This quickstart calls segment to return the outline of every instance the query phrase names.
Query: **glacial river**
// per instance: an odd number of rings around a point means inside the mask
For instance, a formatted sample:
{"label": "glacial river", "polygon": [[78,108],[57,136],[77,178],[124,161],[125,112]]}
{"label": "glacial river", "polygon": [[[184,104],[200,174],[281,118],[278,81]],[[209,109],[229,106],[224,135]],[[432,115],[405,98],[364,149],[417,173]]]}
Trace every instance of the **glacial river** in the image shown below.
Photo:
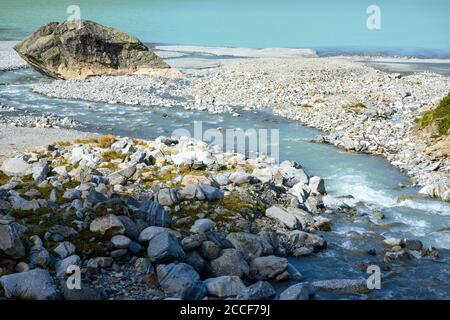
{"label": "glacial river", "polygon": [[[334,218],[331,232],[322,233],[329,243],[328,249],[309,257],[292,260],[307,281],[340,278],[359,278],[369,276],[356,265],[361,262],[372,264],[382,264],[384,247],[364,233],[369,232],[398,238],[419,239],[427,246],[439,248],[440,258],[435,260],[418,256],[412,260],[392,263],[392,271],[383,271],[382,288],[367,295],[356,296],[346,295],[320,295],[316,298],[407,299],[450,299],[450,232],[438,231],[450,227],[450,204],[417,197],[417,189],[408,187],[408,178],[380,157],[343,152],[331,146],[309,142],[319,131],[301,126],[296,122],[275,116],[268,112],[241,112],[238,118],[228,114],[212,115],[205,112],[184,110],[175,108],[145,107],[53,99],[30,92],[31,84],[48,79],[28,69],[10,72],[0,72],[0,101],[7,105],[38,114],[44,112],[70,117],[85,125],[84,130],[142,138],[155,138],[161,135],[171,135],[175,129],[186,129],[194,132],[194,121],[202,121],[204,131],[208,128],[278,129],[280,140],[280,160],[294,160],[303,165],[309,174],[323,177],[326,181],[327,192],[334,196],[351,196],[360,203],[356,216],[350,219],[343,216]],[[370,218],[383,214],[384,219],[372,222]],[[377,254],[373,256],[366,252],[374,248]],[[356,232],[364,236],[348,237]]]}

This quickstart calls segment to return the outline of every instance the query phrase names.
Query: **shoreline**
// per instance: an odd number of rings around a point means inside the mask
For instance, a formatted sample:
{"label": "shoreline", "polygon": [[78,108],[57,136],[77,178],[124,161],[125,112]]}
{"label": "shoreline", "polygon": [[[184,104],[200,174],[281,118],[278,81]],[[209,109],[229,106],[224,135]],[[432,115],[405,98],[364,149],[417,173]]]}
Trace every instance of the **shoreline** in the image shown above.
{"label": "shoreline", "polygon": [[[360,62],[361,57],[312,57],[302,51],[273,51],[243,50],[247,58],[239,58],[240,51],[231,56],[230,48],[210,48],[186,46],[164,46],[158,45],[153,48],[167,63],[186,72],[188,84],[161,81],[153,78],[148,82],[146,77],[105,77],[83,81],[60,81],[35,86],[33,91],[54,97],[74,99],[83,96],[83,100],[142,105],[178,106],[187,109],[205,110],[214,113],[230,112],[238,115],[239,109],[259,109],[264,107],[281,116],[298,121],[304,125],[326,132],[315,141],[329,143],[346,150],[383,156],[389,162],[412,178],[413,185],[420,186],[442,185],[450,190],[450,161],[448,157],[439,158],[437,150],[430,150],[413,132],[413,120],[431,107],[450,90],[450,81],[448,77],[424,73],[404,76],[385,73]],[[101,88],[109,87],[114,88],[120,85],[131,90],[126,95],[116,91],[103,97]],[[156,89],[161,89],[182,100],[167,99],[147,92]],[[369,104],[364,110],[342,110],[343,106],[357,103]],[[404,62],[410,60],[403,58],[390,58],[386,62]],[[363,58],[372,61],[385,61],[378,57]],[[432,59],[432,63],[441,64],[443,60]],[[304,88],[302,92],[297,92],[296,85]],[[258,92],[258,97],[253,97],[251,91]],[[423,63],[424,59],[413,59],[418,63]],[[266,58],[270,53],[278,58]],[[448,143],[444,141],[444,148],[448,148]],[[428,193],[433,194],[433,186]],[[356,76],[362,79],[351,79]]]}

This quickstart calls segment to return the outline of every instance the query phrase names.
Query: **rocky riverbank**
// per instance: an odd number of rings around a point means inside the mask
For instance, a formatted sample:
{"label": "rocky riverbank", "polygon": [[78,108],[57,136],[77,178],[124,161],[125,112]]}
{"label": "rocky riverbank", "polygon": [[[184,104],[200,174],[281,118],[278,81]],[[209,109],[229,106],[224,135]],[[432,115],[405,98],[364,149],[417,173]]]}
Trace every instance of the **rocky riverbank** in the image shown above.
{"label": "rocky riverbank", "polygon": [[[326,249],[328,242],[318,233],[330,231],[333,217],[353,213],[351,202],[327,196],[324,181],[319,177],[311,177],[295,162],[286,161],[278,165],[270,158],[247,159],[242,155],[221,152],[203,142],[184,137],[178,139],[161,137],[153,141],[103,136],[78,140],[74,142],[60,141],[4,161],[0,173],[0,297],[27,299],[179,299],[228,298],[258,300],[263,299],[309,299],[316,292],[325,292],[362,294],[368,292],[365,279],[335,279],[324,281],[303,281],[301,272],[288,262],[287,257],[305,257]],[[376,238],[387,246],[384,261],[409,259],[415,254],[436,256],[436,252],[422,247],[420,241],[385,238],[379,234]],[[82,280],[80,290],[70,290],[67,286],[68,272],[75,266],[80,268]],[[297,283],[278,293],[270,283],[288,281]]]}
{"label": "rocky riverbank", "polygon": [[[450,196],[450,178],[449,137],[445,136],[435,139],[426,138],[418,129],[414,121],[450,92],[450,78],[435,74],[423,73],[406,76],[393,73],[386,73],[345,58],[278,58],[274,59],[237,59],[225,62],[220,67],[207,70],[199,70],[185,79],[147,79],[136,77],[96,78],[86,83],[74,81],[66,82],[59,81],[49,84],[41,84],[34,87],[34,91],[57,98],[77,98],[114,103],[173,106],[217,112],[230,112],[237,116],[240,108],[249,109],[269,108],[279,115],[296,120],[305,125],[322,130],[326,133],[316,138],[316,142],[329,143],[346,150],[381,155],[410,176],[414,185],[426,186],[422,192],[448,201]],[[109,87],[108,95],[102,90]]]}

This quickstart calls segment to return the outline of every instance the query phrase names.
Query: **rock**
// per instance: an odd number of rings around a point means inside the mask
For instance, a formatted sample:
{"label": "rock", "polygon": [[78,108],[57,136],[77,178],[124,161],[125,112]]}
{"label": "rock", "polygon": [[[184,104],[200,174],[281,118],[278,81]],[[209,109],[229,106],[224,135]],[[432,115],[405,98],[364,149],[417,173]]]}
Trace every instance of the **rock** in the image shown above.
{"label": "rock", "polygon": [[203,258],[207,259],[208,260],[212,260],[218,257],[220,253],[221,249],[218,245],[211,241],[203,241],[201,245],[200,252]]}
{"label": "rock", "polygon": [[328,280],[316,281],[311,283],[311,287],[316,291],[320,291],[338,293],[366,293],[370,291],[367,286],[367,281],[364,279],[334,279],[332,280]]}
{"label": "rock", "polygon": [[224,275],[241,277],[249,274],[249,267],[248,265],[236,249],[223,249],[219,257],[209,262],[212,274],[216,277]]}
{"label": "rock", "polygon": [[209,185],[205,184],[200,184],[199,187],[203,193],[207,201],[211,202],[217,200],[221,200],[225,197],[224,196],[223,192],[219,190],[219,189]]}
{"label": "rock", "polygon": [[310,190],[311,188],[311,193],[318,195],[319,194],[325,194],[326,192],[324,180],[322,178],[315,176],[314,176],[310,178],[309,184]]}
{"label": "rock", "polygon": [[302,274],[295,268],[292,264],[288,263],[287,271],[292,279],[296,281],[301,281],[303,278]]}
{"label": "rock", "polygon": [[30,254],[29,261],[30,259],[30,264],[32,267],[47,268],[51,262],[52,258],[47,250],[42,245],[34,245],[30,250]]}
{"label": "rock", "polygon": [[86,279],[81,279],[81,289],[69,289],[65,281],[61,279],[61,289],[64,300],[75,300],[77,301],[82,300],[87,301],[85,300],[92,301],[108,299],[103,289],[96,288],[91,282]]}
{"label": "rock", "polygon": [[176,191],[177,190],[165,188],[158,191],[155,196],[155,200],[164,206],[171,206],[179,203],[180,201],[178,194]]}
{"label": "rock", "polygon": [[150,226],[152,227],[148,227],[141,231],[141,232],[138,238],[139,242],[147,242],[149,241],[159,234],[164,232],[168,232],[168,229],[166,228],[154,226]]}
{"label": "rock", "polygon": [[128,237],[121,235],[116,235],[111,238],[111,242],[112,242],[115,248],[120,249],[127,249],[131,243],[131,239],[128,238]]}
{"label": "rock", "polygon": [[265,257],[260,257],[253,259],[250,263],[250,273],[251,277],[257,280],[266,280],[273,279],[287,270],[288,264],[288,259],[274,256],[263,256]]}
{"label": "rock", "polygon": [[2,165],[1,170],[5,175],[10,176],[16,176],[20,177],[32,174],[32,166],[22,159],[18,158],[9,158],[4,161]]}
{"label": "rock", "polygon": [[405,239],[401,241],[400,246],[402,246],[406,249],[409,250],[418,251],[422,250],[423,246],[422,242],[419,240]]}
{"label": "rock", "polygon": [[206,262],[200,255],[197,251],[193,251],[186,253],[185,257],[184,262],[190,265],[200,274],[203,272],[206,266]]}
{"label": "rock", "polygon": [[274,288],[269,282],[263,281],[258,281],[258,282],[248,287],[241,291],[241,293],[237,296],[236,300],[269,300],[273,299],[276,295],[276,292]]}
{"label": "rock", "polygon": [[97,205],[97,204],[106,202],[109,199],[102,193],[98,192],[93,189],[91,189],[88,194],[87,199],[88,202],[93,206]]}
{"label": "rock", "polygon": [[309,300],[311,295],[312,291],[308,283],[299,283],[289,287],[280,294],[279,300]]}
{"label": "rock", "polygon": [[197,184],[189,184],[182,188],[179,192],[180,197],[185,200],[194,200],[203,201],[207,198],[203,191],[201,187]]}
{"label": "rock", "polygon": [[250,174],[240,171],[236,172],[234,172],[229,176],[229,180],[235,184],[239,185],[241,184],[248,183],[250,182],[252,177]]}
{"label": "rock", "polygon": [[169,213],[167,213],[162,205],[154,201],[149,200],[143,202],[139,208],[140,212],[144,213],[144,220],[150,225],[154,226],[167,227],[171,227],[172,219]]}
{"label": "rock", "polygon": [[49,172],[50,172],[49,168],[48,161],[46,158],[42,158],[44,159],[41,159],[36,163],[32,166],[32,175],[35,183],[38,184],[45,180],[46,179]]}
{"label": "rock", "polygon": [[280,167],[279,172],[274,174],[277,176],[281,175],[282,184],[288,187],[292,187],[296,184],[300,182],[305,183],[303,184],[308,184],[309,180],[309,179],[308,175],[304,172],[304,170],[300,168],[296,168],[295,166],[290,166],[281,164]]}
{"label": "rock", "polygon": [[118,249],[111,251],[110,254],[112,258],[117,259],[118,259],[124,256],[128,253],[128,250],[126,249]]}
{"label": "rock", "polygon": [[81,261],[80,257],[76,255],[73,255],[57,262],[55,266],[56,270],[56,276],[59,278],[63,278],[66,276],[68,268],[73,265],[76,266],[81,266]]}
{"label": "rock", "polygon": [[296,229],[298,226],[298,221],[295,217],[295,216],[291,214],[276,206],[273,206],[267,209],[265,215],[276,220],[280,222],[285,226],[290,229]]}
{"label": "rock", "polygon": [[136,171],[136,167],[137,166],[133,165],[112,173],[107,177],[110,184],[113,185],[126,185],[126,184],[128,180]]}
{"label": "rock", "polygon": [[159,70],[166,74],[170,74],[170,67],[146,47],[137,39],[115,29],[103,26],[91,21],[71,21],[67,20],[61,23],[53,22],[43,26],[20,43],[14,47],[18,54],[36,70],[51,77],[59,79],[84,79],[94,76],[136,74],[154,74]]}
{"label": "rock", "polygon": [[0,277],[0,284],[4,291],[5,297],[13,299],[40,300],[48,300],[56,298],[57,293],[53,286],[53,282],[48,271],[49,270],[35,269],[30,271],[8,275]]}
{"label": "rock", "polygon": [[311,248],[315,252],[319,251],[327,246],[326,240],[319,236],[314,234],[308,233],[298,230],[294,230],[289,233],[289,239],[286,241],[292,252],[296,249],[303,247]]}
{"label": "rock", "polygon": [[176,260],[183,260],[185,255],[184,251],[179,244],[177,239],[173,235],[168,232],[163,232],[153,237],[149,242],[147,252],[148,257],[152,263],[163,263],[170,262]]}
{"label": "rock", "polygon": [[71,255],[75,252],[76,248],[72,243],[68,241],[64,241],[64,242],[59,243],[57,247],[53,250],[61,259],[63,259]]}
{"label": "rock", "polygon": [[196,234],[183,238],[181,242],[182,245],[184,250],[186,251],[190,251],[195,249],[201,246],[202,243],[208,239],[204,233],[199,233],[201,234]]}
{"label": "rock", "polygon": [[15,270],[17,273],[26,272],[30,270],[30,266],[26,263],[24,262],[20,262],[15,266]]}
{"label": "rock", "polygon": [[198,221],[197,219],[192,227],[191,227],[190,231],[194,233],[204,233],[211,230],[215,227],[215,223],[212,220],[208,219],[198,219]]}
{"label": "rock", "polygon": [[0,225],[0,253],[4,253],[14,259],[22,259],[25,255],[25,249],[16,228],[11,224],[7,225]]}
{"label": "rock", "polygon": [[221,277],[207,279],[203,282],[207,290],[208,294],[214,296],[222,298],[236,296],[238,295],[246,288],[242,281],[239,277],[235,276],[219,276]]}
{"label": "rock", "polygon": [[233,245],[242,255],[247,261],[250,261],[257,257],[266,255],[270,255],[273,253],[273,249],[268,241],[254,234],[242,232],[238,232],[236,233],[230,233],[227,238]]}
{"label": "rock", "polygon": [[191,300],[195,300],[203,298],[206,294],[206,288],[194,268],[187,264],[183,263],[174,263],[167,265],[158,265],[157,272],[159,283],[166,296],[167,297]]}
{"label": "rock", "polygon": [[125,228],[120,220],[117,216],[112,214],[108,214],[108,215],[101,217],[95,219],[90,225],[90,231],[93,232],[99,232],[104,235],[107,231],[112,230],[116,231],[118,233],[123,234],[125,230]]}
{"label": "rock", "polygon": [[75,189],[66,189],[63,195],[63,198],[66,199],[70,200],[81,199],[81,192],[79,190]]}
{"label": "rock", "polygon": [[97,262],[98,267],[102,268],[106,268],[110,267],[113,263],[113,259],[110,257],[97,257],[96,259],[95,257],[96,264]]}
{"label": "rock", "polygon": [[130,217],[126,216],[118,216],[119,220],[121,221],[125,228],[124,235],[132,239],[136,239],[139,237],[140,231],[137,225],[136,224]]}

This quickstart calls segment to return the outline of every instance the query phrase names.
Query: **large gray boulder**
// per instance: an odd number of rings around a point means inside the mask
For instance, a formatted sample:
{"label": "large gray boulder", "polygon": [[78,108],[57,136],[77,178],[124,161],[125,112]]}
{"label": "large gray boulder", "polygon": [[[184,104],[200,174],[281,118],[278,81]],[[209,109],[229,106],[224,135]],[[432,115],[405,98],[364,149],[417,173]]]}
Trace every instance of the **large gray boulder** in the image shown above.
{"label": "large gray boulder", "polygon": [[265,256],[263,257],[258,257],[251,261],[250,266],[250,274],[252,278],[259,280],[266,280],[273,279],[277,276],[287,271],[288,265],[288,259],[274,256]]}
{"label": "large gray boulder", "polygon": [[236,276],[220,276],[220,277],[205,279],[204,283],[207,289],[208,294],[214,296],[223,298],[226,297],[230,297],[239,295],[246,287],[240,278]]}
{"label": "large gray boulder", "polygon": [[269,300],[273,299],[276,295],[276,292],[274,288],[269,282],[263,281],[258,281],[258,282],[244,289],[237,297],[238,300]]}
{"label": "large gray boulder", "polygon": [[247,261],[250,261],[257,257],[261,256],[270,255],[273,253],[273,248],[268,241],[254,234],[242,232],[238,232],[236,233],[231,233],[226,237],[233,245],[243,256]]}
{"label": "large gray boulder", "polygon": [[206,294],[206,289],[198,274],[193,267],[185,263],[174,263],[167,265],[158,265],[157,272],[159,283],[166,296],[166,297],[190,300],[195,300],[203,298]]}
{"label": "large gray boulder", "polygon": [[309,285],[308,283],[299,283],[289,287],[281,293],[279,299],[282,300],[309,300],[311,293],[312,295],[312,290]]}
{"label": "large gray boulder", "polygon": [[166,211],[162,205],[154,201],[150,200],[143,202],[139,208],[139,211],[143,213],[145,222],[152,226],[170,227],[172,222],[172,218],[170,214]]}
{"label": "large gray boulder", "polygon": [[48,271],[43,269],[35,269],[30,271],[8,275],[0,277],[0,283],[5,293],[6,298],[16,299],[37,300],[42,300],[55,299],[57,294],[57,293],[53,286],[53,282]]}
{"label": "large gray boulder", "polygon": [[10,158],[5,160],[2,164],[1,169],[5,175],[10,176],[19,176],[19,177],[28,175],[32,173],[32,166],[22,159],[18,158]]}
{"label": "large gray boulder", "polygon": [[171,262],[175,260],[184,260],[185,254],[177,239],[173,235],[168,232],[162,232],[157,235],[150,240],[148,245],[147,254],[149,258],[152,263],[162,263]]}
{"label": "large gray boulder", "polygon": [[283,225],[289,229],[296,229],[299,225],[299,223],[296,217],[292,214],[287,212],[281,208],[276,206],[272,206],[272,207],[267,208],[265,214],[269,217],[278,221]]}
{"label": "large gray boulder", "polygon": [[311,283],[311,287],[316,291],[328,292],[339,293],[366,293],[370,291],[368,288],[366,279],[334,279],[330,280],[326,280],[316,281]]}
{"label": "large gray boulder", "polygon": [[44,25],[20,43],[14,47],[18,54],[36,70],[51,77],[59,79],[85,79],[92,76],[138,74],[180,75],[146,47],[136,38],[112,28],[101,25],[91,21],[79,21],[65,21],[61,23],[53,22]]}
{"label": "large gray boulder", "polygon": [[226,275],[231,276],[236,276],[240,277],[248,275],[249,271],[249,267],[247,263],[243,258],[241,254],[235,249],[224,249],[219,257],[211,261],[210,262],[210,268],[213,275],[217,277],[218,276]]}
{"label": "large gray boulder", "polygon": [[119,233],[123,234],[125,230],[125,228],[120,220],[116,215],[112,214],[108,214],[108,215],[101,217],[97,218],[93,221],[91,222],[90,227],[90,231],[94,232],[98,232],[104,235],[107,231],[112,230],[116,230],[118,234]]}
{"label": "large gray boulder", "polygon": [[19,259],[25,257],[25,248],[16,229],[13,225],[9,224],[10,225],[0,225],[0,253],[4,253],[14,259]]}

